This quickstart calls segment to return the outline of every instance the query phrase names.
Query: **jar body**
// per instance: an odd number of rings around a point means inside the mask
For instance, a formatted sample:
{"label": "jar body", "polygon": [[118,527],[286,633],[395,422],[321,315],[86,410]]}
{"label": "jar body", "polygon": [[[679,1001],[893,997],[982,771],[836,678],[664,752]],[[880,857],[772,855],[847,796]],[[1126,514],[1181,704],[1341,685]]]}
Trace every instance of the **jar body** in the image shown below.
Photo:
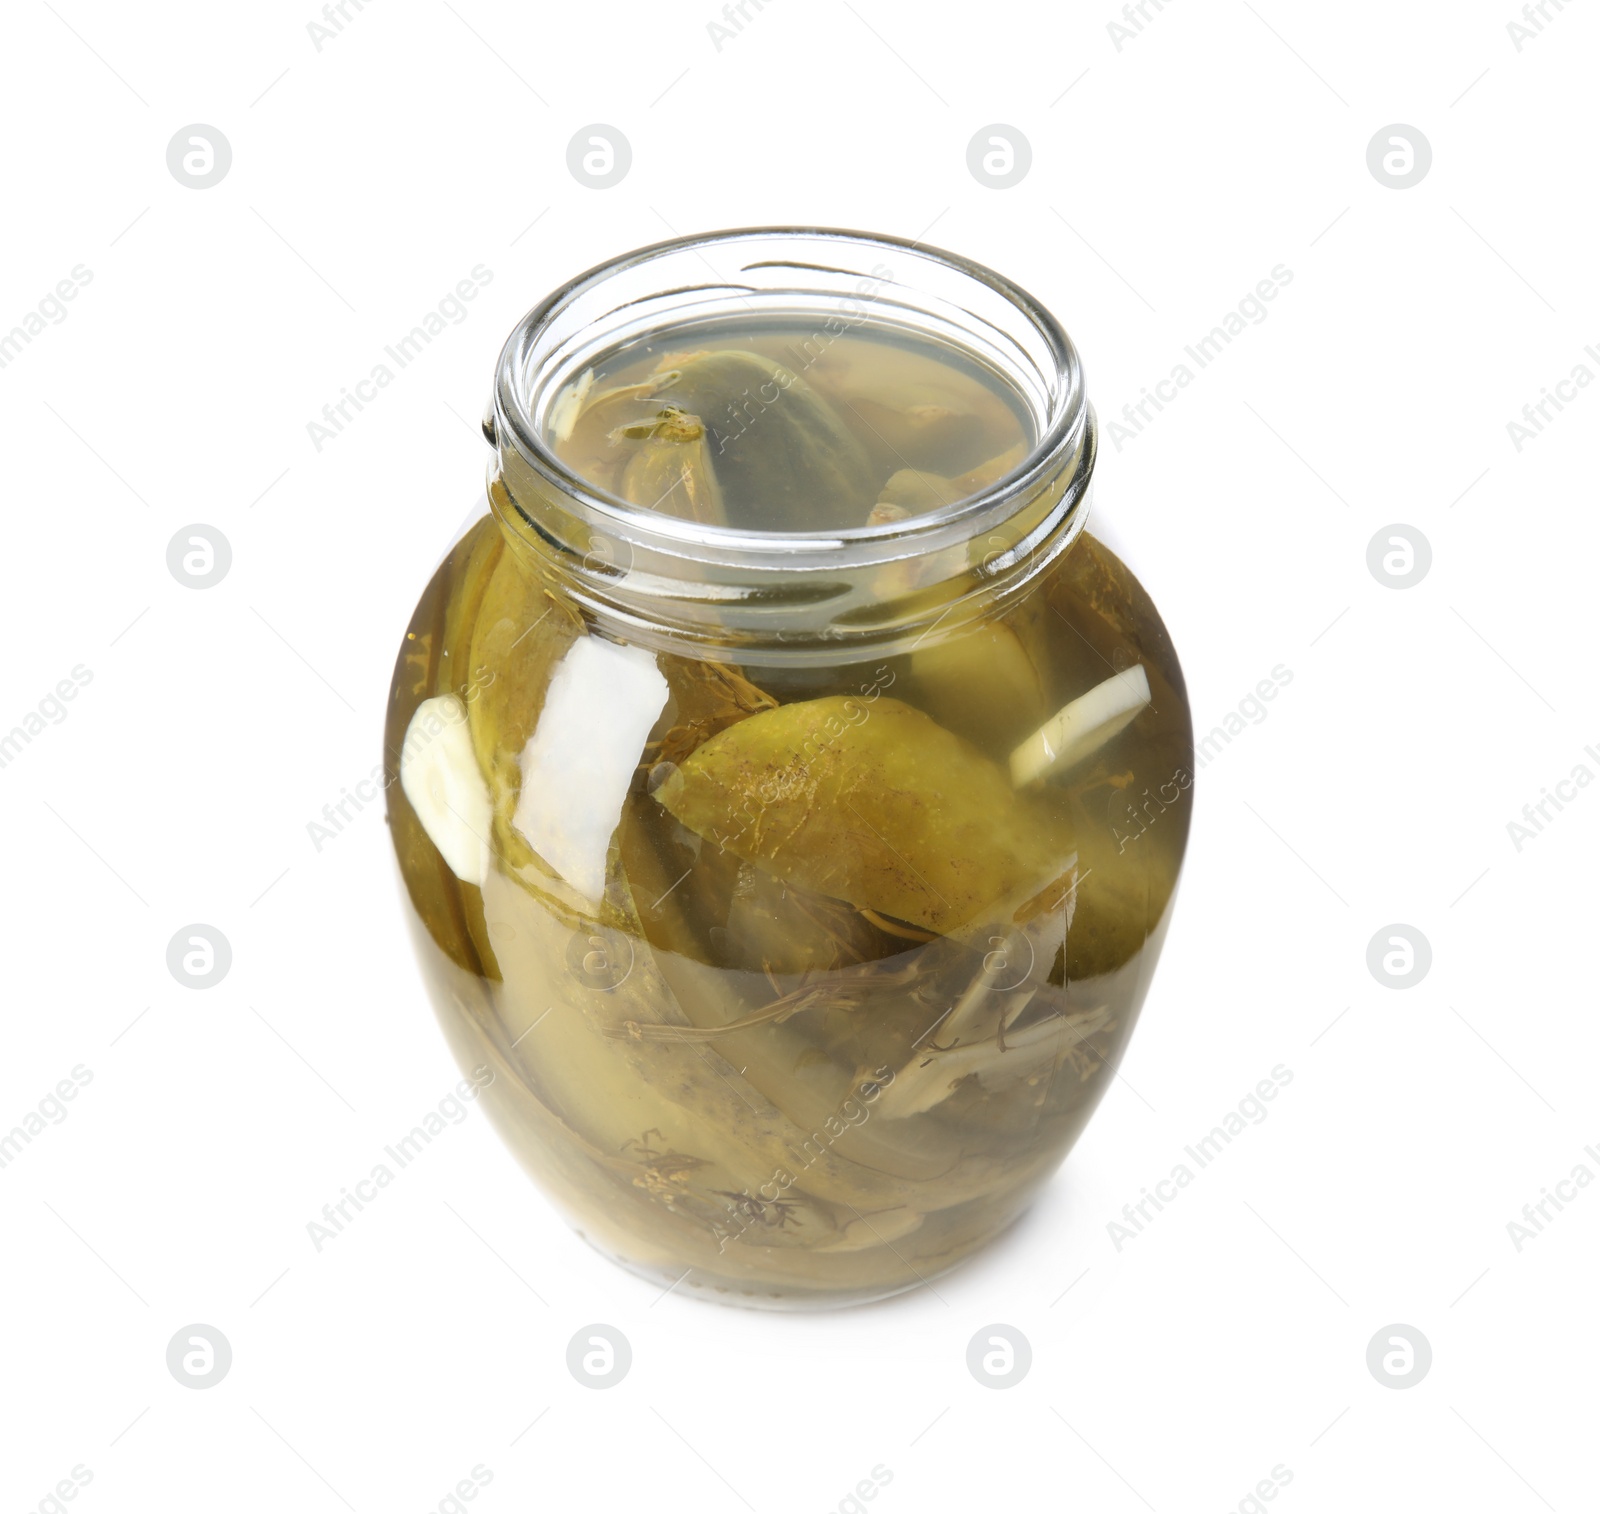
{"label": "jar body", "polygon": [[[1170,915],[1190,817],[1192,740],[1182,671],[1154,605],[1122,562],[1085,532],[1008,600],[930,625],[912,644],[797,659],[751,640],[723,649],[665,632],[645,646],[594,622],[547,567],[492,487],[496,507],[459,540],[420,600],[397,661],[386,730],[391,825],[423,972],[448,1039],[463,1068],[493,1070],[481,1098],[508,1144],[581,1234],[605,1254],[666,1286],[768,1308],[844,1303],[885,1296],[933,1279],[1006,1228],[1065,1156],[1112,1079],[1143,1001]],[[1148,682],[1148,697],[1130,723],[1059,774],[1018,773],[1014,757],[1057,709],[1130,672]]]}

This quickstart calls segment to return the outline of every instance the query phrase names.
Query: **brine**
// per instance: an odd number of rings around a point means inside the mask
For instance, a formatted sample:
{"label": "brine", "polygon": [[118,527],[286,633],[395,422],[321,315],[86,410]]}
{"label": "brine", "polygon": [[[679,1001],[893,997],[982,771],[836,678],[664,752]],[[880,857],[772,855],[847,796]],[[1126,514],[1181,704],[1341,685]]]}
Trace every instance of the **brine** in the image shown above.
{"label": "brine", "polygon": [[[486,1098],[519,1156],[597,1247],[666,1285],[769,1305],[847,1302],[923,1285],[1006,1227],[1055,1168],[1104,1093],[1142,1003],[1180,869],[1191,803],[1191,738],[1181,674],[1166,631],[1141,586],[1109,550],[1084,533],[1019,595],[962,594],[915,635],[866,653],[822,635],[804,658],[749,635],[644,644],[573,602],[504,493],[490,489],[496,508],[458,541],[421,599],[397,663],[386,734],[393,834],[425,964],[457,1055],[497,1072]],[[867,323],[817,349],[805,323],[766,313],[650,333],[570,377],[543,418],[549,450],[601,497],[713,531],[811,533],[896,524],[949,509],[1014,475],[1037,442],[1026,403],[979,359],[915,332]]]}

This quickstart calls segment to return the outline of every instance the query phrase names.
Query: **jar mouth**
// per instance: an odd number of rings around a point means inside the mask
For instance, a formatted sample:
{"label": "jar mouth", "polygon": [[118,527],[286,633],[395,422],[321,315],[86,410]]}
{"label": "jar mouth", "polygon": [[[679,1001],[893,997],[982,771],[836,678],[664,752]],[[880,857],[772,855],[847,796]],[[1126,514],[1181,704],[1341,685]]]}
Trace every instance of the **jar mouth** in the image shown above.
{"label": "jar mouth", "polygon": [[[504,462],[510,449],[539,494],[552,496],[596,538],[620,541],[629,559],[640,553],[792,574],[887,563],[971,539],[1010,520],[1053,485],[1060,488],[1052,535],[1075,536],[1085,518],[1096,440],[1079,355],[1059,322],[1026,291],[992,270],[953,253],[896,237],[830,228],[754,227],[695,234],[651,244],[595,266],[553,292],[518,322],[499,355],[487,428]],[[781,297],[861,323],[860,310],[935,330],[998,370],[1031,414],[1036,441],[1014,470],[965,499],[899,520],[824,530],[771,531],[702,524],[642,508],[597,488],[562,461],[546,438],[548,411],[565,387],[625,338],[668,328],[687,311],[702,317],[744,309],[760,298]],[[547,535],[519,504],[523,518]]]}

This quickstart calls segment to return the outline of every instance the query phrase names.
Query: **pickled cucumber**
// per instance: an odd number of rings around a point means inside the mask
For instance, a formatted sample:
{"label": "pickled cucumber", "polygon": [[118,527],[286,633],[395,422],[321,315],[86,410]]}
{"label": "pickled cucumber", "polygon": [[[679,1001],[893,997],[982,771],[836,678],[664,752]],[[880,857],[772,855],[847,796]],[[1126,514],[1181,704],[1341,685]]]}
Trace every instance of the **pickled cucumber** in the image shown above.
{"label": "pickled cucumber", "polygon": [[993,901],[1041,890],[1056,877],[1072,843],[1053,812],[1025,804],[996,764],[912,706],[885,696],[870,706],[849,695],[781,706],[733,726],[700,747],[655,790],[655,799],[693,832],[803,887],[941,934],[962,926]]}
{"label": "pickled cucumber", "polygon": [[703,418],[712,468],[730,524],[773,531],[802,516],[819,525],[854,523],[870,508],[877,487],[868,455],[831,407],[820,399],[803,378],[778,363],[749,351],[717,350],[674,359],[651,387],[652,398]]}

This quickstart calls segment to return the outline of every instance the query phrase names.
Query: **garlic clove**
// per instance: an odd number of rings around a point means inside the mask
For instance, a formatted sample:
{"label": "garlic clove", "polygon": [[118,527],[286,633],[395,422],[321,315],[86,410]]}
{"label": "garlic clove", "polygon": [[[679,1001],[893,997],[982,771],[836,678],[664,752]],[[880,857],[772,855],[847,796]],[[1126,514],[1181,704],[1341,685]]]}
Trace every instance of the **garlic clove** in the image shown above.
{"label": "garlic clove", "polygon": [[512,824],[539,856],[592,904],[604,896],[608,853],[643,748],[671,694],[652,652],[590,635],[576,640],[553,672],[538,724],[520,756],[521,786]]}
{"label": "garlic clove", "polygon": [[476,761],[465,708],[457,696],[446,693],[421,702],[408,725],[400,761],[400,778],[403,791],[435,848],[459,880],[482,887],[488,873],[490,857],[491,798]]}
{"label": "garlic clove", "polygon": [[1149,705],[1151,697],[1147,674],[1142,664],[1135,664],[1070,702],[1014,750],[1009,761],[1012,781],[1017,788],[1064,773],[1089,757],[1115,737]]}

